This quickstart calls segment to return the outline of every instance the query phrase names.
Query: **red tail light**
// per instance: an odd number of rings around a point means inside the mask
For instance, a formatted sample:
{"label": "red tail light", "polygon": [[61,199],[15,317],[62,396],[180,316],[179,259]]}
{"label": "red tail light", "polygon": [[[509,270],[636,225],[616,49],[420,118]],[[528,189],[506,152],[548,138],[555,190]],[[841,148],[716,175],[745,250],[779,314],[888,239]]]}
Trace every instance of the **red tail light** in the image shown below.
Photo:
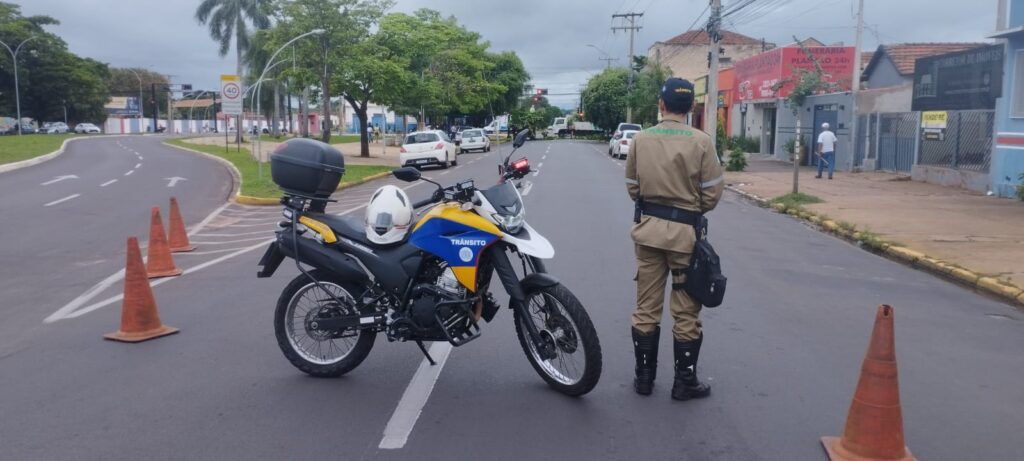
{"label": "red tail light", "polygon": [[528,159],[524,158],[513,162],[511,166],[513,170],[520,171],[526,170],[527,172],[529,169],[529,164]]}
{"label": "red tail light", "polygon": [[443,149],[444,147],[444,143],[438,143],[435,147],[435,149]]}
{"label": "red tail light", "polygon": [[620,141],[621,146],[622,145],[629,145],[628,140],[624,139]]}

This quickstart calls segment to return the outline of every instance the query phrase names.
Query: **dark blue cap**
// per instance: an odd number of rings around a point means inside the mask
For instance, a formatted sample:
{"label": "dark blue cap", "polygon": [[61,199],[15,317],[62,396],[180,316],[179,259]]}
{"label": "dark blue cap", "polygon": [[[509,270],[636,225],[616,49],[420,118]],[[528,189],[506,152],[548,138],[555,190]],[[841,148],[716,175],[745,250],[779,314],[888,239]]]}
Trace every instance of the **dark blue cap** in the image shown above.
{"label": "dark blue cap", "polygon": [[673,77],[666,80],[660,91],[660,98],[670,107],[683,107],[689,109],[694,101],[694,85],[687,80]]}

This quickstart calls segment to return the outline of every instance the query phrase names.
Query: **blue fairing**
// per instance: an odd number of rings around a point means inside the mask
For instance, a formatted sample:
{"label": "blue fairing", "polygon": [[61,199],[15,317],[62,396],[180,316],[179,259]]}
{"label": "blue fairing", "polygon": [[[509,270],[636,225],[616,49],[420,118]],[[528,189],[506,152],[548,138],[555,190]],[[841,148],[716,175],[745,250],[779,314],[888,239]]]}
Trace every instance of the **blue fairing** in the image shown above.
{"label": "blue fairing", "polygon": [[411,234],[409,242],[418,248],[441,258],[447,262],[450,267],[475,267],[478,263],[479,256],[482,250],[499,238],[498,236],[458,223],[444,219],[432,218],[423,224]]}

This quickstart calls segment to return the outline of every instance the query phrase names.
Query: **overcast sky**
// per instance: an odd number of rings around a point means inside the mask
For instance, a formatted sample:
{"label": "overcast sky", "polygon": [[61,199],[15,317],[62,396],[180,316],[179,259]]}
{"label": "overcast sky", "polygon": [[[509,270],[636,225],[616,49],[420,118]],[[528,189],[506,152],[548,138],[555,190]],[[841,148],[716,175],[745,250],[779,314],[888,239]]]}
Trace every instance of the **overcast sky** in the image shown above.
{"label": "overcast sky", "polygon": [[[613,13],[644,12],[635,44],[636,54],[644,54],[654,42],[668,39],[683,32],[696,22],[698,28],[705,22],[708,0],[398,0],[394,10],[408,12],[425,6],[457,17],[460,23],[480,33],[498,50],[514,50],[520,55],[538,88],[548,88],[550,93],[576,93],[589,76],[606,66],[599,51],[586,45],[591,44],[620,60],[611,64],[625,66],[629,40],[628,33],[611,31]],[[145,67],[171,76],[174,83],[192,83],[196,89],[217,89],[219,74],[234,72],[234,59],[221,59],[206,29],[194,20],[193,13],[200,0],[9,0],[22,5],[23,14],[47,14],[60,20],[62,25],[49,28],[68,42],[71,51],[120,67]],[[865,0],[864,50],[872,50],[882,43],[958,41],[983,41],[995,28],[996,0]],[[779,44],[791,42],[791,36],[814,37],[825,43],[854,43],[854,0],[755,0],[753,5],[726,20],[726,29]],[[571,108],[578,95],[552,96],[552,103]],[[745,0],[723,0],[726,9]]]}

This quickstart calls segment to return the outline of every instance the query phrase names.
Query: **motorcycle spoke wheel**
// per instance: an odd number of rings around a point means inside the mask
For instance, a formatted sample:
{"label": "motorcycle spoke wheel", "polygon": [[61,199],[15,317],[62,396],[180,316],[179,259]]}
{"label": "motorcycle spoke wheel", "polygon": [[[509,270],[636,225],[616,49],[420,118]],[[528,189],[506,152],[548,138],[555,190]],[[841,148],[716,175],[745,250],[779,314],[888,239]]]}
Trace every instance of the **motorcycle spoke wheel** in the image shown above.
{"label": "motorcycle spoke wheel", "polygon": [[[564,287],[557,285],[527,294],[525,315],[516,315],[517,331],[522,348],[536,371],[549,385],[566,394],[576,396],[589,392],[596,385],[601,373],[601,351],[596,332],[586,312],[576,298]],[[530,322],[540,334],[543,347],[539,348],[530,338],[525,322]],[[542,349],[547,349],[550,353],[545,353]]]}

